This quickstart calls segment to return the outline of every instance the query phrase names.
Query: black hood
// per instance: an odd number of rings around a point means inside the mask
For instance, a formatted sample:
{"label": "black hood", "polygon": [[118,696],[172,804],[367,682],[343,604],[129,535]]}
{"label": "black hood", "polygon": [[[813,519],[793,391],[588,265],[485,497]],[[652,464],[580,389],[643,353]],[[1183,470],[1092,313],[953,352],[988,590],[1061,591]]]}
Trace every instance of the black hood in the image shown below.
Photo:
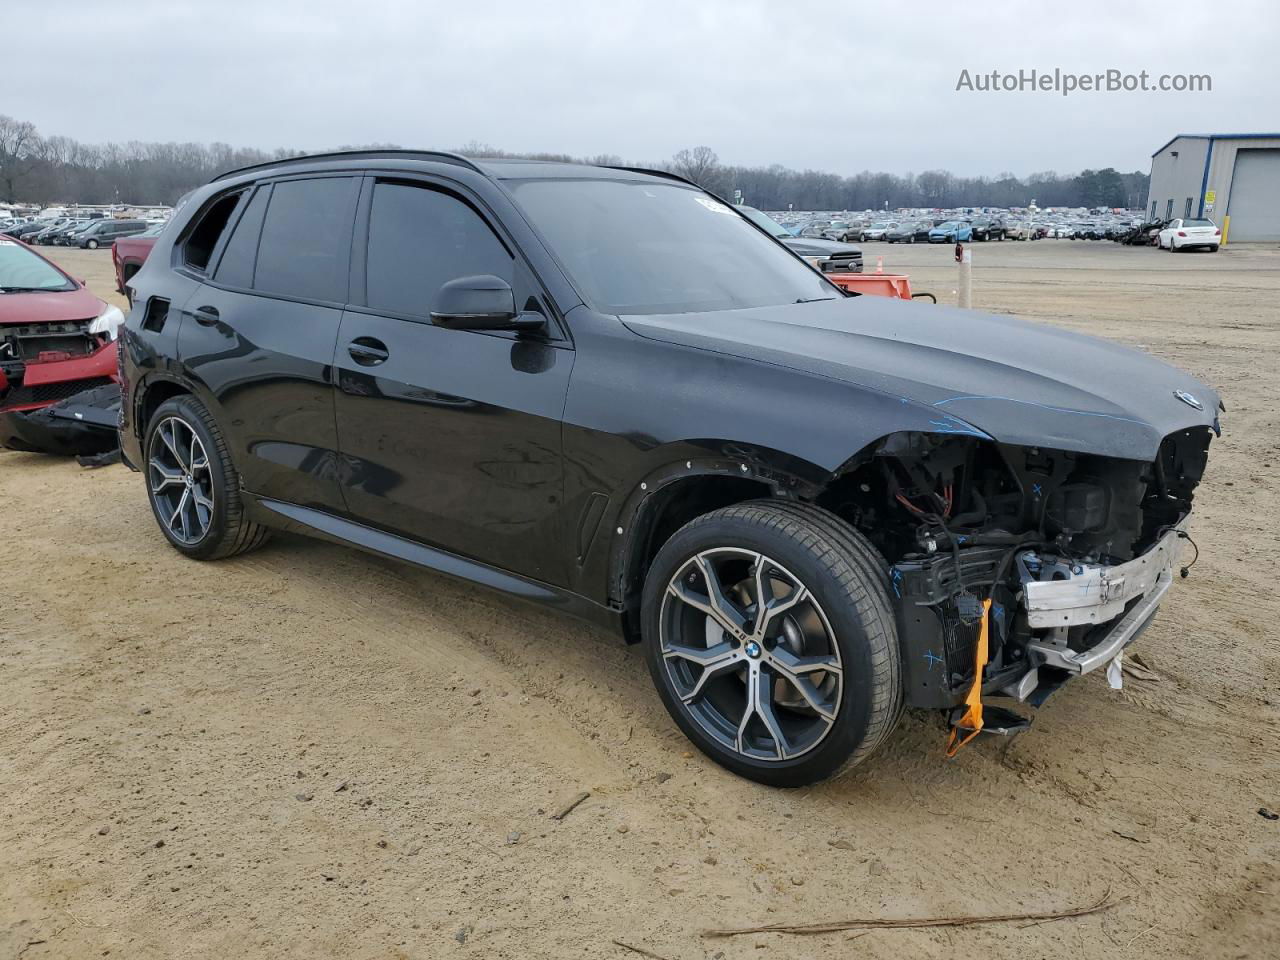
{"label": "black hood", "polygon": [[860,248],[854,245],[820,238],[780,237],[778,239],[794,252],[801,256],[814,257],[851,256],[856,259],[862,257],[862,252]]}
{"label": "black hood", "polygon": [[625,317],[624,322],[637,335],[766,362],[845,382],[931,408],[937,417],[928,421],[940,432],[970,432],[1003,442],[1148,461],[1154,459],[1162,438],[1180,428],[1217,425],[1218,395],[1193,377],[1139,350],[1021,319],[881,297],[862,296],[793,305],[717,312]]}

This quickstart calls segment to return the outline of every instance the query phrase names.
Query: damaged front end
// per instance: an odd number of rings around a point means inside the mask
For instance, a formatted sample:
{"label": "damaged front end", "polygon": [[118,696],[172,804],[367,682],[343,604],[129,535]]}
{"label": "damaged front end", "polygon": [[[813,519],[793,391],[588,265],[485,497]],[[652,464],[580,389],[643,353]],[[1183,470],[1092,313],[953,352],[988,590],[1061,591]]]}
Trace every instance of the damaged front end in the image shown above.
{"label": "damaged front end", "polygon": [[110,331],[100,323],[93,319],[25,323],[0,326],[0,447],[22,451],[71,455],[100,455],[119,446],[115,433],[115,411],[118,407],[117,347]]}
{"label": "damaged front end", "polygon": [[[847,517],[872,540],[890,562],[890,589],[896,604],[906,697],[909,705],[952,710],[953,723],[972,727],[975,701],[981,696],[1001,696],[1037,706],[1068,679],[1110,664],[1146,628],[1173,579],[1196,488],[1205,469],[1212,428],[1198,425],[1165,436],[1152,462],[1000,443],[978,437],[907,432],[888,436],[843,475],[827,494],[828,506]],[[986,728],[1016,729],[1026,721],[1006,713]]]}

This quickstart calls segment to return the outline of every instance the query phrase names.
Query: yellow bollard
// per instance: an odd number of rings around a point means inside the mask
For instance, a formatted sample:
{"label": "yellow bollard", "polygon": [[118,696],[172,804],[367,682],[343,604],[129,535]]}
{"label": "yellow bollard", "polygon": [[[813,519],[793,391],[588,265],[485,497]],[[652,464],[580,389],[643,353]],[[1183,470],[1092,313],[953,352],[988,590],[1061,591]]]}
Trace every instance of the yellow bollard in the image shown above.
{"label": "yellow bollard", "polygon": [[1221,246],[1225,246],[1227,243],[1230,218],[1229,215],[1224,215],[1222,229]]}

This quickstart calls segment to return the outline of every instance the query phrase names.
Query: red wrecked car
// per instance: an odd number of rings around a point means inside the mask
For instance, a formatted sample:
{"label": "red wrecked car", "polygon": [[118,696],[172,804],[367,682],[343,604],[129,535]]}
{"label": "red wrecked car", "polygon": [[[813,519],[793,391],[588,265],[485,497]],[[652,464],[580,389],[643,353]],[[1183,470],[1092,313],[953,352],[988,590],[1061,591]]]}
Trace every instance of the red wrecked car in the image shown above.
{"label": "red wrecked car", "polygon": [[18,240],[0,235],[0,447],[37,452],[84,453],[113,446],[115,438],[99,424],[91,424],[92,414],[59,411],[56,417],[47,412],[65,406],[61,403],[100,386],[114,392],[118,383],[116,334],[125,317],[120,309],[104,302],[56,265]]}

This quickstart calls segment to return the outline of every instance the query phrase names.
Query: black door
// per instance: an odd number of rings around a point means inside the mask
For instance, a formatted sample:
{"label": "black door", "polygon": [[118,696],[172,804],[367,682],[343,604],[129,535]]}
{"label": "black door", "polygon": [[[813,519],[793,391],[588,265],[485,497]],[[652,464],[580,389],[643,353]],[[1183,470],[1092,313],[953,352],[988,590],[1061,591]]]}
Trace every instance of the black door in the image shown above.
{"label": "black door", "polygon": [[[335,361],[338,379],[337,420],[347,506],[355,518],[411,538],[545,582],[565,583],[557,524],[562,497],[561,418],[574,355],[533,276],[511,244],[500,236],[465,194],[420,182],[368,181],[356,229],[357,255],[352,302],[342,320]],[[428,316],[439,288],[450,279],[477,274],[497,275],[513,285],[518,305],[547,317],[547,332],[534,335],[452,330],[432,325]]]}
{"label": "black door", "polygon": [[248,491],[268,498],[339,511],[345,506],[337,478],[337,438],[334,420],[332,362],[343,306],[347,296],[352,228],[360,178],[322,177],[307,179],[286,179],[263,185],[241,198],[230,237],[214,251],[212,274],[187,302],[177,347],[184,368],[207,388],[214,415],[231,445],[231,454]]}

